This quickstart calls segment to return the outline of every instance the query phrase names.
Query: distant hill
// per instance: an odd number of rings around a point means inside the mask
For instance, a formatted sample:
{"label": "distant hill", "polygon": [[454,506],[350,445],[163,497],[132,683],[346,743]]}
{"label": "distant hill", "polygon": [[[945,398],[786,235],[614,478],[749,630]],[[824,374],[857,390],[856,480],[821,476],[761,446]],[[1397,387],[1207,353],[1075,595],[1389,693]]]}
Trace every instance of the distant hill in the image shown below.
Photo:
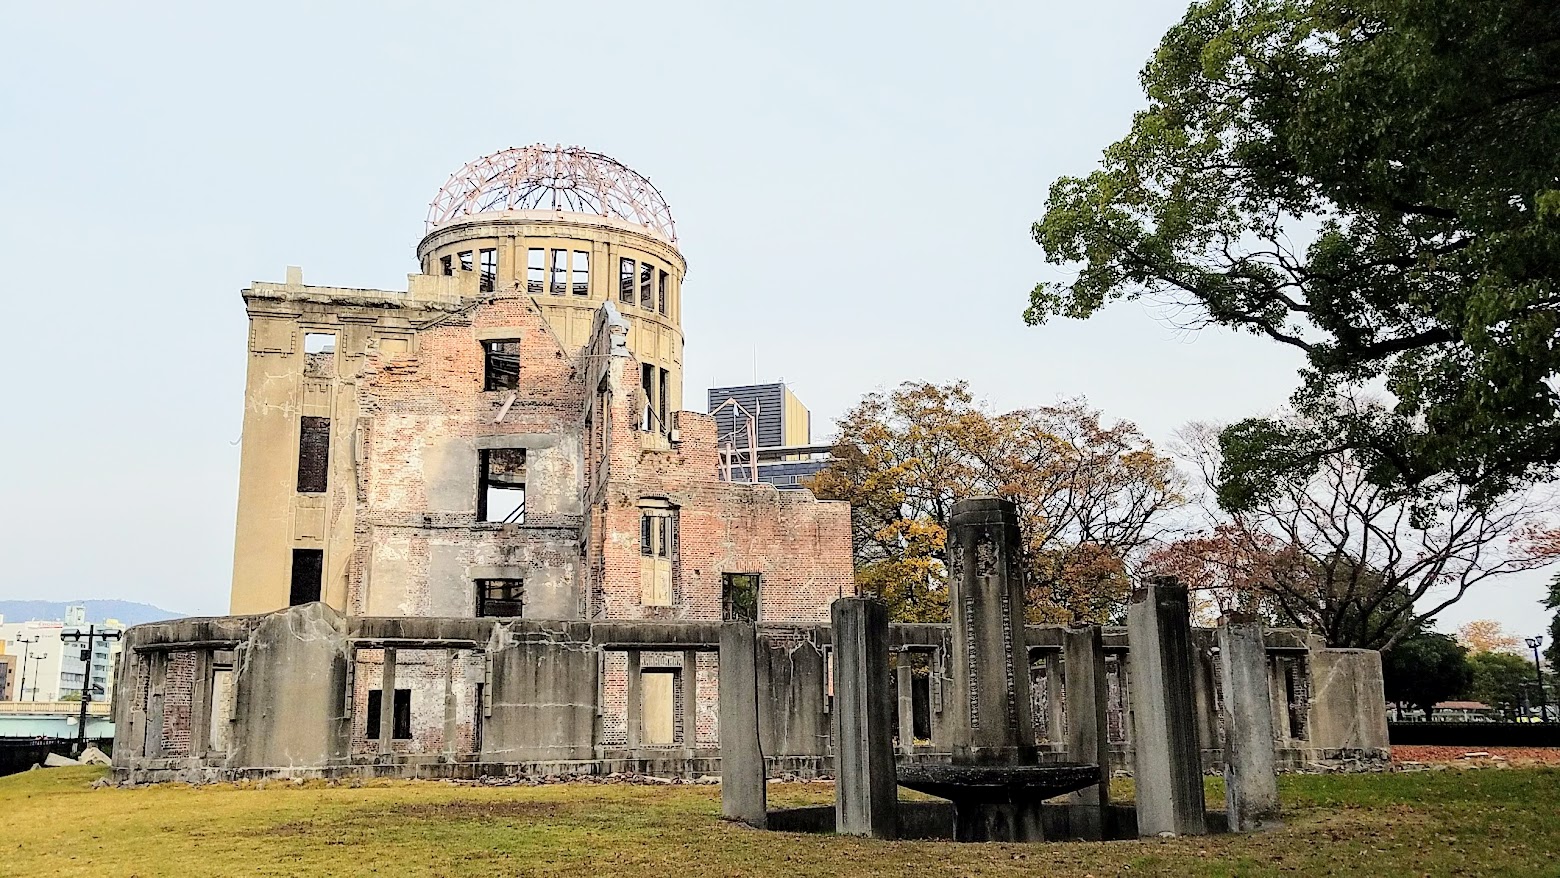
{"label": "distant hill", "polygon": [[133,625],[182,617],[186,614],[165,610],[148,604],[118,600],[47,601],[37,600],[0,600],[0,615],[6,623],[22,622],[32,620],[63,620],[67,606],[79,604],[85,605],[88,622],[102,622],[111,617],[127,625]]}

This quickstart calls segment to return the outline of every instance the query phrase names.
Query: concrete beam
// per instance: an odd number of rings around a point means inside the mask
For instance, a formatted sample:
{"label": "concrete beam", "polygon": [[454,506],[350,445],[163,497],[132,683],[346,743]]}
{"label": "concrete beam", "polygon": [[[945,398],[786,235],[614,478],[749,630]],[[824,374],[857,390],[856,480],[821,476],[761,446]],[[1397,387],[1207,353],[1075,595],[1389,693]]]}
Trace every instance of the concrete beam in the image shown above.
{"label": "concrete beam", "polygon": [[[831,605],[834,646],[834,739],[836,743],[836,832],[843,834],[889,839],[897,837],[897,791],[895,763],[891,735],[891,701],[888,685],[888,609],[881,601],[867,598],[840,598]],[[899,685],[909,686],[909,661],[900,662]],[[907,712],[901,709],[901,722]]]}
{"label": "concrete beam", "polygon": [[1227,813],[1231,831],[1252,831],[1279,810],[1270,692],[1267,669],[1267,655],[1260,622],[1252,616],[1227,617],[1217,631],[1220,669],[1223,684],[1224,752]]}
{"label": "concrete beam", "polygon": [[1200,750],[1197,736],[1195,694],[1191,672],[1194,660],[1187,590],[1170,577],[1160,577],[1133,592],[1127,613],[1132,671],[1131,699],[1136,746],[1134,772],[1139,836],[1145,837],[1207,834]]}
{"label": "concrete beam", "polygon": [[766,767],[759,737],[759,710],[757,676],[757,636],[753,625],[741,622],[729,622],[720,626],[719,671],[719,712],[723,817],[761,828],[767,824]]}

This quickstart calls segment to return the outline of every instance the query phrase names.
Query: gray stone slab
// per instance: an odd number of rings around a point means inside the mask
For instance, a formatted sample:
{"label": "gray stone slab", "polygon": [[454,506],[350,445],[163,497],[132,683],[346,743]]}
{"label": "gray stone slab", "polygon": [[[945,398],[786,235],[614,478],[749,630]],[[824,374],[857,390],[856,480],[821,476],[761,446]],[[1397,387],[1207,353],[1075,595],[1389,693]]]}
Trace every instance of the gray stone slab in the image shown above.
{"label": "gray stone slab", "polygon": [[[897,790],[892,735],[892,698],[888,683],[888,610],[883,602],[867,598],[840,598],[831,605],[834,658],[834,711],[836,751],[836,829],[837,833],[894,839],[897,823]],[[907,683],[909,674],[900,674],[901,683]]]}
{"label": "gray stone slab", "polygon": [[1194,660],[1187,590],[1171,578],[1159,578],[1134,591],[1129,605],[1128,622],[1132,675],[1130,689],[1134,730],[1134,772],[1139,836],[1148,837],[1164,835],[1201,835],[1207,832],[1200,750],[1196,727],[1196,705],[1192,671]]}

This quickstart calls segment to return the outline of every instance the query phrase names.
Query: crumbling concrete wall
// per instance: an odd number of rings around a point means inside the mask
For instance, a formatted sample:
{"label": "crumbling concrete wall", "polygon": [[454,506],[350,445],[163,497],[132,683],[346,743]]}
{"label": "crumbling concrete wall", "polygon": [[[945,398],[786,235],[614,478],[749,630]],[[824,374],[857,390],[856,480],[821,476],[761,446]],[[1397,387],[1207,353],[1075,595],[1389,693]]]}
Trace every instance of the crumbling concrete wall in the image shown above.
{"label": "crumbling concrete wall", "polygon": [[345,703],[348,651],[343,618],[324,603],[311,603],[263,617],[239,653],[234,678],[235,709],[227,763],[229,767],[280,769],[319,767],[343,760],[347,757],[348,719]]}
{"label": "crumbling concrete wall", "polygon": [[599,653],[587,640],[574,639],[566,629],[518,636],[515,642],[491,653],[492,674],[489,694],[491,709],[483,724],[482,760],[489,762],[588,761],[597,757],[595,745],[598,689]]}

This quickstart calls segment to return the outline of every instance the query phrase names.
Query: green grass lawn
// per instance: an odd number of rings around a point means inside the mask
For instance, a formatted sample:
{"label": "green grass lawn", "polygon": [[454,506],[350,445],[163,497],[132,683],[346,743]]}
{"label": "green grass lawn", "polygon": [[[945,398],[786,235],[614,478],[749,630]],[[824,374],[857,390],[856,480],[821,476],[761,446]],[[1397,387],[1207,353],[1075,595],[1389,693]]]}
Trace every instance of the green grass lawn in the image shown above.
{"label": "green grass lawn", "polygon": [[[435,782],[372,782],[359,787],[280,783],[257,786],[89,788],[104,771],[86,767],[36,771],[0,779],[0,874],[33,876],[268,875],[652,876],[659,878],[718,876],[1229,875],[1560,875],[1560,768],[1456,771],[1382,775],[1287,776],[1281,779],[1286,826],[1257,835],[1129,842],[959,845],[948,842],[889,842],[761,832],[720,821],[717,786],[558,785],[535,787],[467,787]],[[832,788],[822,784],[774,784],[771,807],[832,802]],[[1217,781],[1210,781],[1210,802],[1218,801]]]}

